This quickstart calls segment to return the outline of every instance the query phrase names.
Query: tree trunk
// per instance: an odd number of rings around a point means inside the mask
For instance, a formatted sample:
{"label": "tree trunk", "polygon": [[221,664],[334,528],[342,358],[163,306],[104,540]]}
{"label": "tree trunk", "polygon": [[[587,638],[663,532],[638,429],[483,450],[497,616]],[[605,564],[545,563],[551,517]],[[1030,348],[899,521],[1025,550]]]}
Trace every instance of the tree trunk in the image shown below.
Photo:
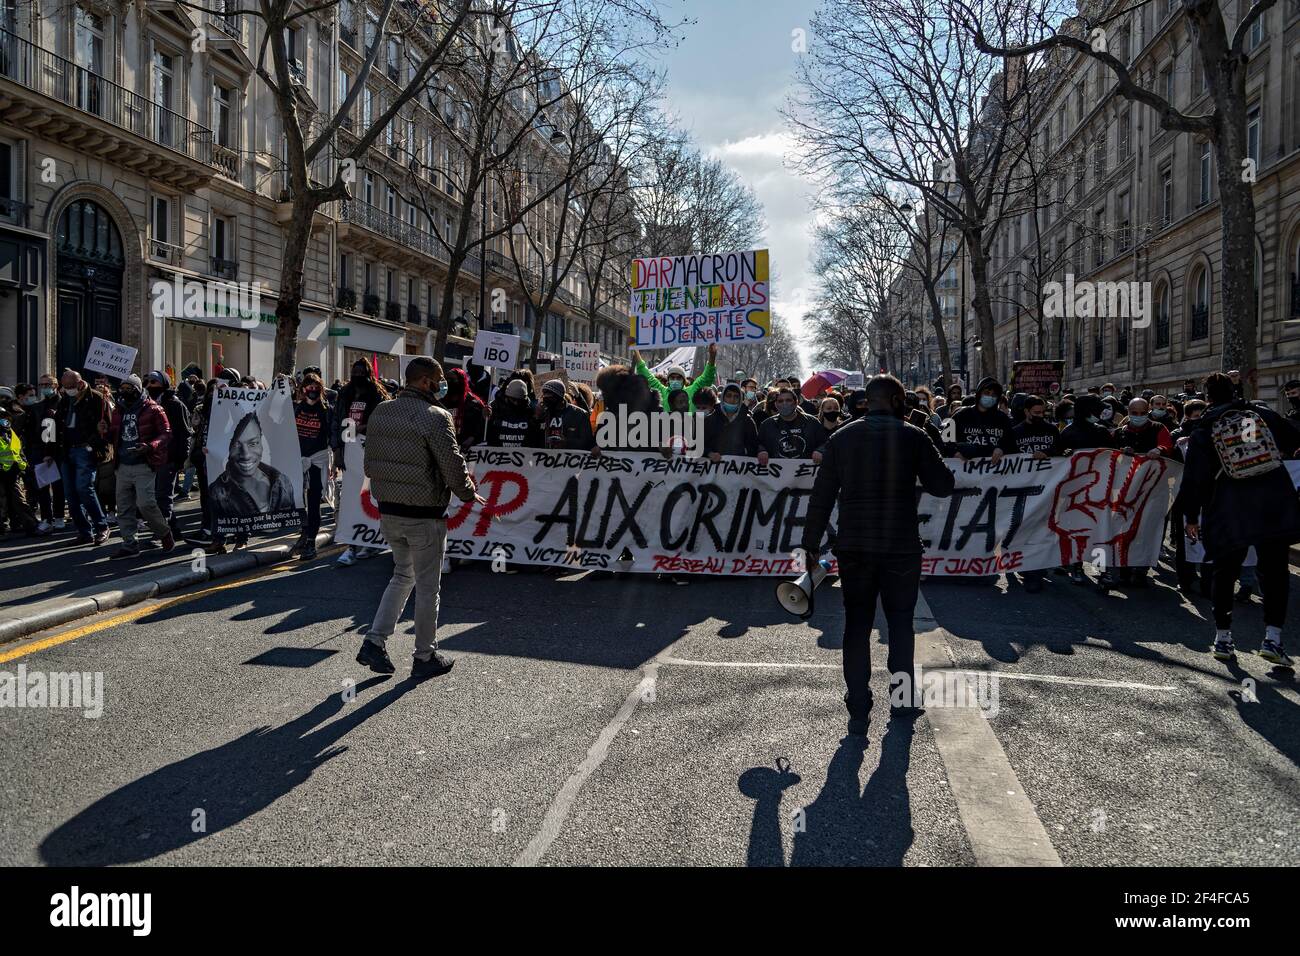
{"label": "tree trunk", "polygon": [[983,251],[981,229],[967,231],[966,238],[969,250],[971,272],[974,289],[971,304],[976,313],[980,340],[979,359],[979,377],[996,377],[995,327],[988,290],[988,255]]}
{"label": "tree trunk", "polygon": [[311,229],[315,213],[315,202],[305,190],[298,190],[293,199],[293,214],[286,227],[285,246],[276,310],[277,322],[274,352],[274,373],[292,376],[296,368],[296,357],[300,319],[300,306],[304,298],[305,264],[311,237]]}
{"label": "tree trunk", "polygon": [[931,321],[934,328],[939,349],[941,366],[943,371],[943,385],[945,392],[955,381],[953,374],[951,355],[943,320],[942,308],[932,287],[926,285],[926,293],[929,301],[931,313]]}

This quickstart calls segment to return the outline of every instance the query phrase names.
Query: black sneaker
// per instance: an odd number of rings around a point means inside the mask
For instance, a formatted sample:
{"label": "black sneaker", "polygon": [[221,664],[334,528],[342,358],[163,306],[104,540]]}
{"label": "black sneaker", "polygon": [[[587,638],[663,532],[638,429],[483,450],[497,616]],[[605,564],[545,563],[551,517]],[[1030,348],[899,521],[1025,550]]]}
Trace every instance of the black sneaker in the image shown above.
{"label": "black sneaker", "polygon": [[1247,605],[1252,603],[1252,599],[1253,590],[1250,586],[1242,585],[1235,596],[1235,602],[1238,604]]}
{"label": "black sneaker", "polygon": [[413,662],[411,673],[413,679],[422,680],[440,676],[447,673],[454,667],[455,660],[435,651],[433,655],[427,660],[422,661],[417,659]]}
{"label": "black sneaker", "polygon": [[305,562],[314,560],[317,556],[317,549],[314,542],[309,542],[304,544],[300,553],[299,560]]}
{"label": "black sneaker", "polygon": [[395,672],[395,668],[385,649],[366,639],[362,644],[356,658],[357,662],[370,668],[373,672],[381,674],[390,674]]}
{"label": "black sneaker", "polygon": [[890,711],[891,719],[897,719],[901,720],[918,718],[926,712],[924,707],[916,706],[891,706]]}

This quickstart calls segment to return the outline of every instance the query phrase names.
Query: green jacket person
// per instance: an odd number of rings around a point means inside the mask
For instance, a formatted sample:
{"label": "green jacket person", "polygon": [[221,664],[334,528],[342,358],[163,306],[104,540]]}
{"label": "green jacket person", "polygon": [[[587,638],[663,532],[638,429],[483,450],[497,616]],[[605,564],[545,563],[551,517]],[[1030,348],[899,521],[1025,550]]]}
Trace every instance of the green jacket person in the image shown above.
{"label": "green jacket person", "polygon": [[670,366],[667,373],[668,385],[661,383],[644,362],[638,350],[634,349],[633,354],[636,360],[635,371],[644,377],[651,388],[658,394],[661,407],[665,411],[669,409],[669,392],[675,390],[684,388],[690,403],[689,412],[695,413],[694,396],[699,389],[712,385],[716,376],[715,362],[717,350],[716,343],[711,343],[708,347],[708,362],[700,375],[687,385],[684,369],[677,365]]}

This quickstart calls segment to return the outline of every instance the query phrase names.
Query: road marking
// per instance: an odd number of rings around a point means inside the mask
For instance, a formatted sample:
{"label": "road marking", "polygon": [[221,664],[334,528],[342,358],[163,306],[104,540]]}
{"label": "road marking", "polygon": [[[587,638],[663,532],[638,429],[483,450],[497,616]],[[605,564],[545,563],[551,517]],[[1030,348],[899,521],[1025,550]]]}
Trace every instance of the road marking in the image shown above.
{"label": "road marking", "polygon": [[128,623],[153,613],[196,600],[202,597],[241,586],[301,564],[292,560],[259,569],[235,580],[153,603],[145,602],[129,611],[41,639],[35,640],[8,651],[0,652],[0,664],[48,649],[108,629]]}
{"label": "road marking", "polygon": [[[979,866],[1059,866],[1063,865],[992,729],[978,707],[930,707],[926,712],[960,817]],[[916,663],[926,670],[952,669],[956,659],[923,594],[919,593],[913,622],[917,632]],[[973,687],[967,695],[956,699],[977,700]]]}
{"label": "road marking", "polygon": [[641,679],[611,720],[604,728],[582,762],[566,781],[551,803],[537,832],[514,862],[513,866],[537,866],[559,834],[575,801],[584,784],[607,757],[611,744],[630,719],[647,690],[652,690],[657,680],[659,668],[666,660],[674,642],[643,666]]}
{"label": "road marking", "polygon": [[711,661],[684,659],[673,657],[665,657],[658,662],[664,664],[707,667],[740,668],[801,668],[841,670],[842,665],[838,663],[788,662]]}

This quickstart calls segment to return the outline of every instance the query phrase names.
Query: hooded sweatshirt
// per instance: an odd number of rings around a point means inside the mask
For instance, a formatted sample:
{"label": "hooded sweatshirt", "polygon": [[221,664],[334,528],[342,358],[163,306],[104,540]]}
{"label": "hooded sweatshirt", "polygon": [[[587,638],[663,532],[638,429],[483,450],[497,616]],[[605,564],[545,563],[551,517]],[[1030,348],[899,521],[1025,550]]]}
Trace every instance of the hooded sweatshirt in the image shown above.
{"label": "hooded sweatshirt", "polygon": [[[948,447],[949,454],[959,454],[966,458],[988,457],[999,447],[1004,453],[1015,454],[1017,449],[1014,438],[1014,427],[1010,417],[995,406],[986,410],[981,407],[977,399],[974,405],[962,408],[951,416],[954,422],[954,440]],[[977,384],[975,395],[987,388],[994,388],[999,398],[1003,393],[1002,386],[993,377],[986,377]]]}
{"label": "hooded sweatshirt", "polygon": [[156,378],[164,383],[164,390],[156,398],[146,391],[162,410],[167,419],[171,436],[166,462],[178,468],[186,461],[190,451],[191,429],[189,410],[173,388],[170,380],[165,371],[155,370],[149,373],[149,378]]}

